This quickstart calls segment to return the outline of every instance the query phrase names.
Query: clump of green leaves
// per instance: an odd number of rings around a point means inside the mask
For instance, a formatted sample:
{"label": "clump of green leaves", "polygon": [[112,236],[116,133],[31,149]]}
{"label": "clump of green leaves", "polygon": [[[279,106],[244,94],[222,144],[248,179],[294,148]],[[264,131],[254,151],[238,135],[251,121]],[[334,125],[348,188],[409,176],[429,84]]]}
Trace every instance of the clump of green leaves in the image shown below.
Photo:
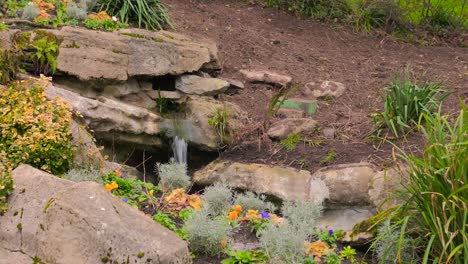
{"label": "clump of green leaves", "polygon": [[217,132],[222,142],[223,141],[225,140],[228,124],[228,112],[225,106],[224,108],[223,108],[219,108],[215,110],[211,118],[208,119],[208,124],[216,129]]}
{"label": "clump of green leaves", "polygon": [[264,263],[268,260],[264,253],[260,250],[244,251],[243,250],[233,251],[230,250],[225,253],[230,257],[221,261],[221,264],[235,264],[254,263]]}
{"label": "clump of green leaves", "polygon": [[327,154],[321,158],[320,162],[320,165],[326,165],[336,160],[337,153],[336,152],[334,149],[330,149]]}
{"label": "clump of green leaves", "polygon": [[86,18],[84,22],[85,27],[89,29],[96,30],[110,31],[114,31],[128,27],[128,24],[125,23],[115,22],[113,20],[107,19],[102,20],[98,20],[91,18]]}
{"label": "clump of green leaves", "polygon": [[166,192],[169,192],[175,189],[182,188],[185,190],[191,185],[190,177],[187,174],[187,169],[186,164],[179,163],[172,161],[167,164],[157,164],[157,169],[160,181],[159,183],[161,188]]}
{"label": "clump of green leaves", "polygon": [[291,151],[296,149],[297,146],[301,140],[302,139],[300,134],[296,133],[298,134],[291,133],[285,139],[281,140],[281,144],[287,151]]}
{"label": "clump of green leaves", "polygon": [[110,174],[103,176],[103,182],[106,187],[111,186],[114,184],[116,188],[110,190],[114,195],[123,199],[127,203],[133,206],[141,207],[141,203],[146,202],[151,202],[156,200],[151,194],[162,192],[159,188],[155,186],[151,183],[146,182],[136,179],[121,177],[117,176],[116,171],[108,173]]}
{"label": "clump of green leaves", "polygon": [[418,121],[424,114],[429,115],[433,114],[441,103],[448,95],[440,84],[432,82],[422,82],[418,80],[413,80],[410,73],[410,68],[408,67],[405,72],[404,76],[393,80],[391,86],[387,89],[387,93],[385,97],[384,110],[381,112],[373,114],[373,122],[375,126],[374,134],[379,137],[386,127],[397,137],[401,136],[418,123]]}
{"label": "clump of green leaves", "polygon": [[144,27],[148,29],[154,29],[159,30],[166,26],[172,27],[172,26],[166,5],[158,0],[102,0],[97,3],[97,10],[106,11],[110,16],[115,16],[124,23],[134,22],[138,24],[139,27]]}
{"label": "clump of green leaves", "polygon": [[294,12],[300,15],[305,16],[312,17],[316,19],[323,20],[344,19],[349,14],[351,10],[346,1],[344,0],[331,1],[325,0],[266,0],[267,6],[274,7],[286,7],[290,11]]}
{"label": "clump of green leaves", "polygon": [[43,37],[35,39],[31,45],[35,50],[31,55],[31,59],[33,62],[36,74],[42,73],[46,75],[50,73],[54,74],[56,70],[57,66],[57,58],[59,50],[59,43],[57,42],[57,38],[48,36],[43,36]]}
{"label": "clump of green leaves", "polygon": [[177,227],[176,223],[169,216],[161,211],[159,211],[152,217],[154,221],[158,223],[172,231],[173,231],[183,239],[185,239],[187,234],[185,230]]}

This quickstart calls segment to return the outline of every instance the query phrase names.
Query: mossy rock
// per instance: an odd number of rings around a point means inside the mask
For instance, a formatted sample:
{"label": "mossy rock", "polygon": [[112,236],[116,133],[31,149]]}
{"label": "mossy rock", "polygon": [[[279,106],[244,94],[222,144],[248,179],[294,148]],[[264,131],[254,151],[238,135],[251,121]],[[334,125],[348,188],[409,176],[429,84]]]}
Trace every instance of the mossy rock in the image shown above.
{"label": "mossy rock", "polygon": [[351,235],[352,236],[350,237],[357,236],[362,233],[368,233],[374,236],[377,234],[377,230],[381,223],[390,218],[390,219],[394,219],[398,218],[401,214],[397,211],[398,207],[399,206],[394,206],[384,211],[361,222],[356,224],[353,228]]}

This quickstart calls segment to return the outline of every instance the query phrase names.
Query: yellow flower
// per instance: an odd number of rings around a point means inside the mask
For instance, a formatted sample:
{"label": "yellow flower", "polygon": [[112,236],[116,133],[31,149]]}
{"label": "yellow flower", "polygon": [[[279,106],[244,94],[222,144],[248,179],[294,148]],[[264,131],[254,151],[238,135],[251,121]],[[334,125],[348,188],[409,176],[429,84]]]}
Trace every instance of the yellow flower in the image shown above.
{"label": "yellow flower", "polygon": [[247,215],[246,213],[246,218],[250,219],[254,218],[252,219],[260,219],[261,217],[258,212],[258,210],[248,210]]}
{"label": "yellow flower", "polygon": [[154,196],[154,190],[150,190],[149,193],[150,196]]}
{"label": "yellow flower", "polygon": [[225,238],[221,240],[220,245],[221,243],[221,248],[224,249],[227,247],[227,242],[228,242],[226,238]]}
{"label": "yellow flower", "polygon": [[118,184],[114,181],[113,182],[109,184],[105,184],[105,188],[110,192],[114,191],[113,190],[118,188]]}

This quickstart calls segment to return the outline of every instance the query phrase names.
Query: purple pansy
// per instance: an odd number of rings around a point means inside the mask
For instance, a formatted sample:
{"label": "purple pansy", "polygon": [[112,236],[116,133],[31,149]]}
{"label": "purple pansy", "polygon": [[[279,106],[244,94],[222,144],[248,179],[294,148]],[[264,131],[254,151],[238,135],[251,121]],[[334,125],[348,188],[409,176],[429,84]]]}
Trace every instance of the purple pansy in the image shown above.
{"label": "purple pansy", "polygon": [[126,203],[128,202],[128,198],[123,198],[122,201]]}
{"label": "purple pansy", "polygon": [[334,235],[332,234],[334,233],[332,229],[328,230],[329,237],[330,236]]}
{"label": "purple pansy", "polygon": [[270,218],[270,216],[268,212],[262,211],[261,214],[262,219],[266,219]]}

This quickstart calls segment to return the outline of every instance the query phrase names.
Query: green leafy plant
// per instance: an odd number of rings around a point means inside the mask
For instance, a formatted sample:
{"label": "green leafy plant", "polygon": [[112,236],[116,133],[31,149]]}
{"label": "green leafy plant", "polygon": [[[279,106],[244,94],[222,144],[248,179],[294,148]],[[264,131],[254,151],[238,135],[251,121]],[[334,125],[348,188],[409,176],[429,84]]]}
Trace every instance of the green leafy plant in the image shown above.
{"label": "green leafy plant", "polygon": [[263,251],[259,250],[255,250],[249,251],[237,250],[239,251],[227,251],[226,254],[230,257],[221,261],[221,264],[240,264],[259,263],[264,263],[266,264],[267,258],[263,252]]}
{"label": "green leafy plant", "polygon": [[296,149],[297,146],[301,140],[301,135],[299,134],[289,134],[286,139],[281,140],[281,144],[287,151],[291,151]]}
{"label": "green leafy plant", "polygon": [[334,149],[330,149],[327,154],[321,158],[320,162],[320,165],[324,165],[328,164],[332,162],[336,159],[337,154],[335,150]]}
{"label": "green leafy plant", "polygon": [[103,176],[103,182],[106,188],[110,191],[116,196],[120,198],[130,205],[138,207],[141,207],[141,203],[154,201],[157,199],[153,197],[154,193],[159,193],[162,191],[151,183],[141,181],[141,180],[123,177],[122,175],[118,176],[115,171]]}
{"label": "green leafy plant", "polygon": [[97,9],[104,11],[113,16],[115,16],[124,23],[135,22],[137,23],[139,27],[144,27],[148,29],[154,29],[159,30],[166,26],[172,27],[172,26],[166,5],[158,0],[102,0],[97,3]]}
{"label": "green leafy plant", "polygon": [[337,247],[336,241],[344,236],[343,230],[331,230],[331,229],[327,231],[318,231],[317,229],[317,235],[318,239],[328,244],[330,247],[335,248]]}
{"label": "green leafy plant", "polygon": [[408,66],[402,79],[394,79],[390,88],[387,89],[383,112],[373,114],[373,122],[375,126],[374,135],[380,136],[384,128],[389,128],[394,135],[398,137],[416,124],[423,114],[431,114],[436,111],[441,102],[449,95],[443,91],[441,84],[430,82],[420,82],[411,78],[410,69]]}
{"label": "green leafy plant", "polygon": [[[468,257],[468,238],[467,234],[468,216],[468,112],[465,104],[460,99],[462,108],[456,117],[452,118],[439,112],[433,115],[427,113],[423,114],[424,125],[420,122],[419,127],[427,141],[426,146],[421,157],[401,151],[400,157],[408,164],[409,184],[406,185],[407,202],[399,208],[402,213],[407,213],[408,223],[414,223],[421,233],[420,237],[425,238],[425,250],[422,263],[449,263],[460,264],[465,262]],[[396,257],[401,258],[401,246]],[[401,228],[405,231],[405,224]]]}
{"label": "green leafy plant", "polygon": [[260,237],[262,233],[271,223],[269,219],[265,219],[261,218],[260,219],[256,218],[250,218],[251,230],[253,232],[255,232],[256,236],[259,237]]}
{"label": "green leafy plant", "polygon": [[57,66],[57,61],[56,59],[58,55],[59,47],[57,41],[46,36],[35,40],[31,45],[36,51],[32,53],[31,58],[34,64],[36,74],[43,73],[47,75],[51,72],[53,74],[55,73]]}
{"label": "green leafy plant", "polygon": [[91,18],[86,18],[84,22],[85,27],[89,29],[96,30],[110,31],[110,32],[129,27],[127,26],[129,25],[125,23],[115,22],[112,20],[108,19],[102,20],[98,20]]}
{"label": "green leafy plant", "polygon": [[352,263],[355,263],[356,250],[352,248],[350,247],[352,246],[346,246],[340,251],[339,255],[342,260],[348,260]]}
{"label": "green leafy plant", "polygon": [[216,129],[217,132],[222,142],[225,140],[228,126],[228,112],[225,106],[224,108],[220,108],[216,109],[211,118],[208,119],[208,124]]}

